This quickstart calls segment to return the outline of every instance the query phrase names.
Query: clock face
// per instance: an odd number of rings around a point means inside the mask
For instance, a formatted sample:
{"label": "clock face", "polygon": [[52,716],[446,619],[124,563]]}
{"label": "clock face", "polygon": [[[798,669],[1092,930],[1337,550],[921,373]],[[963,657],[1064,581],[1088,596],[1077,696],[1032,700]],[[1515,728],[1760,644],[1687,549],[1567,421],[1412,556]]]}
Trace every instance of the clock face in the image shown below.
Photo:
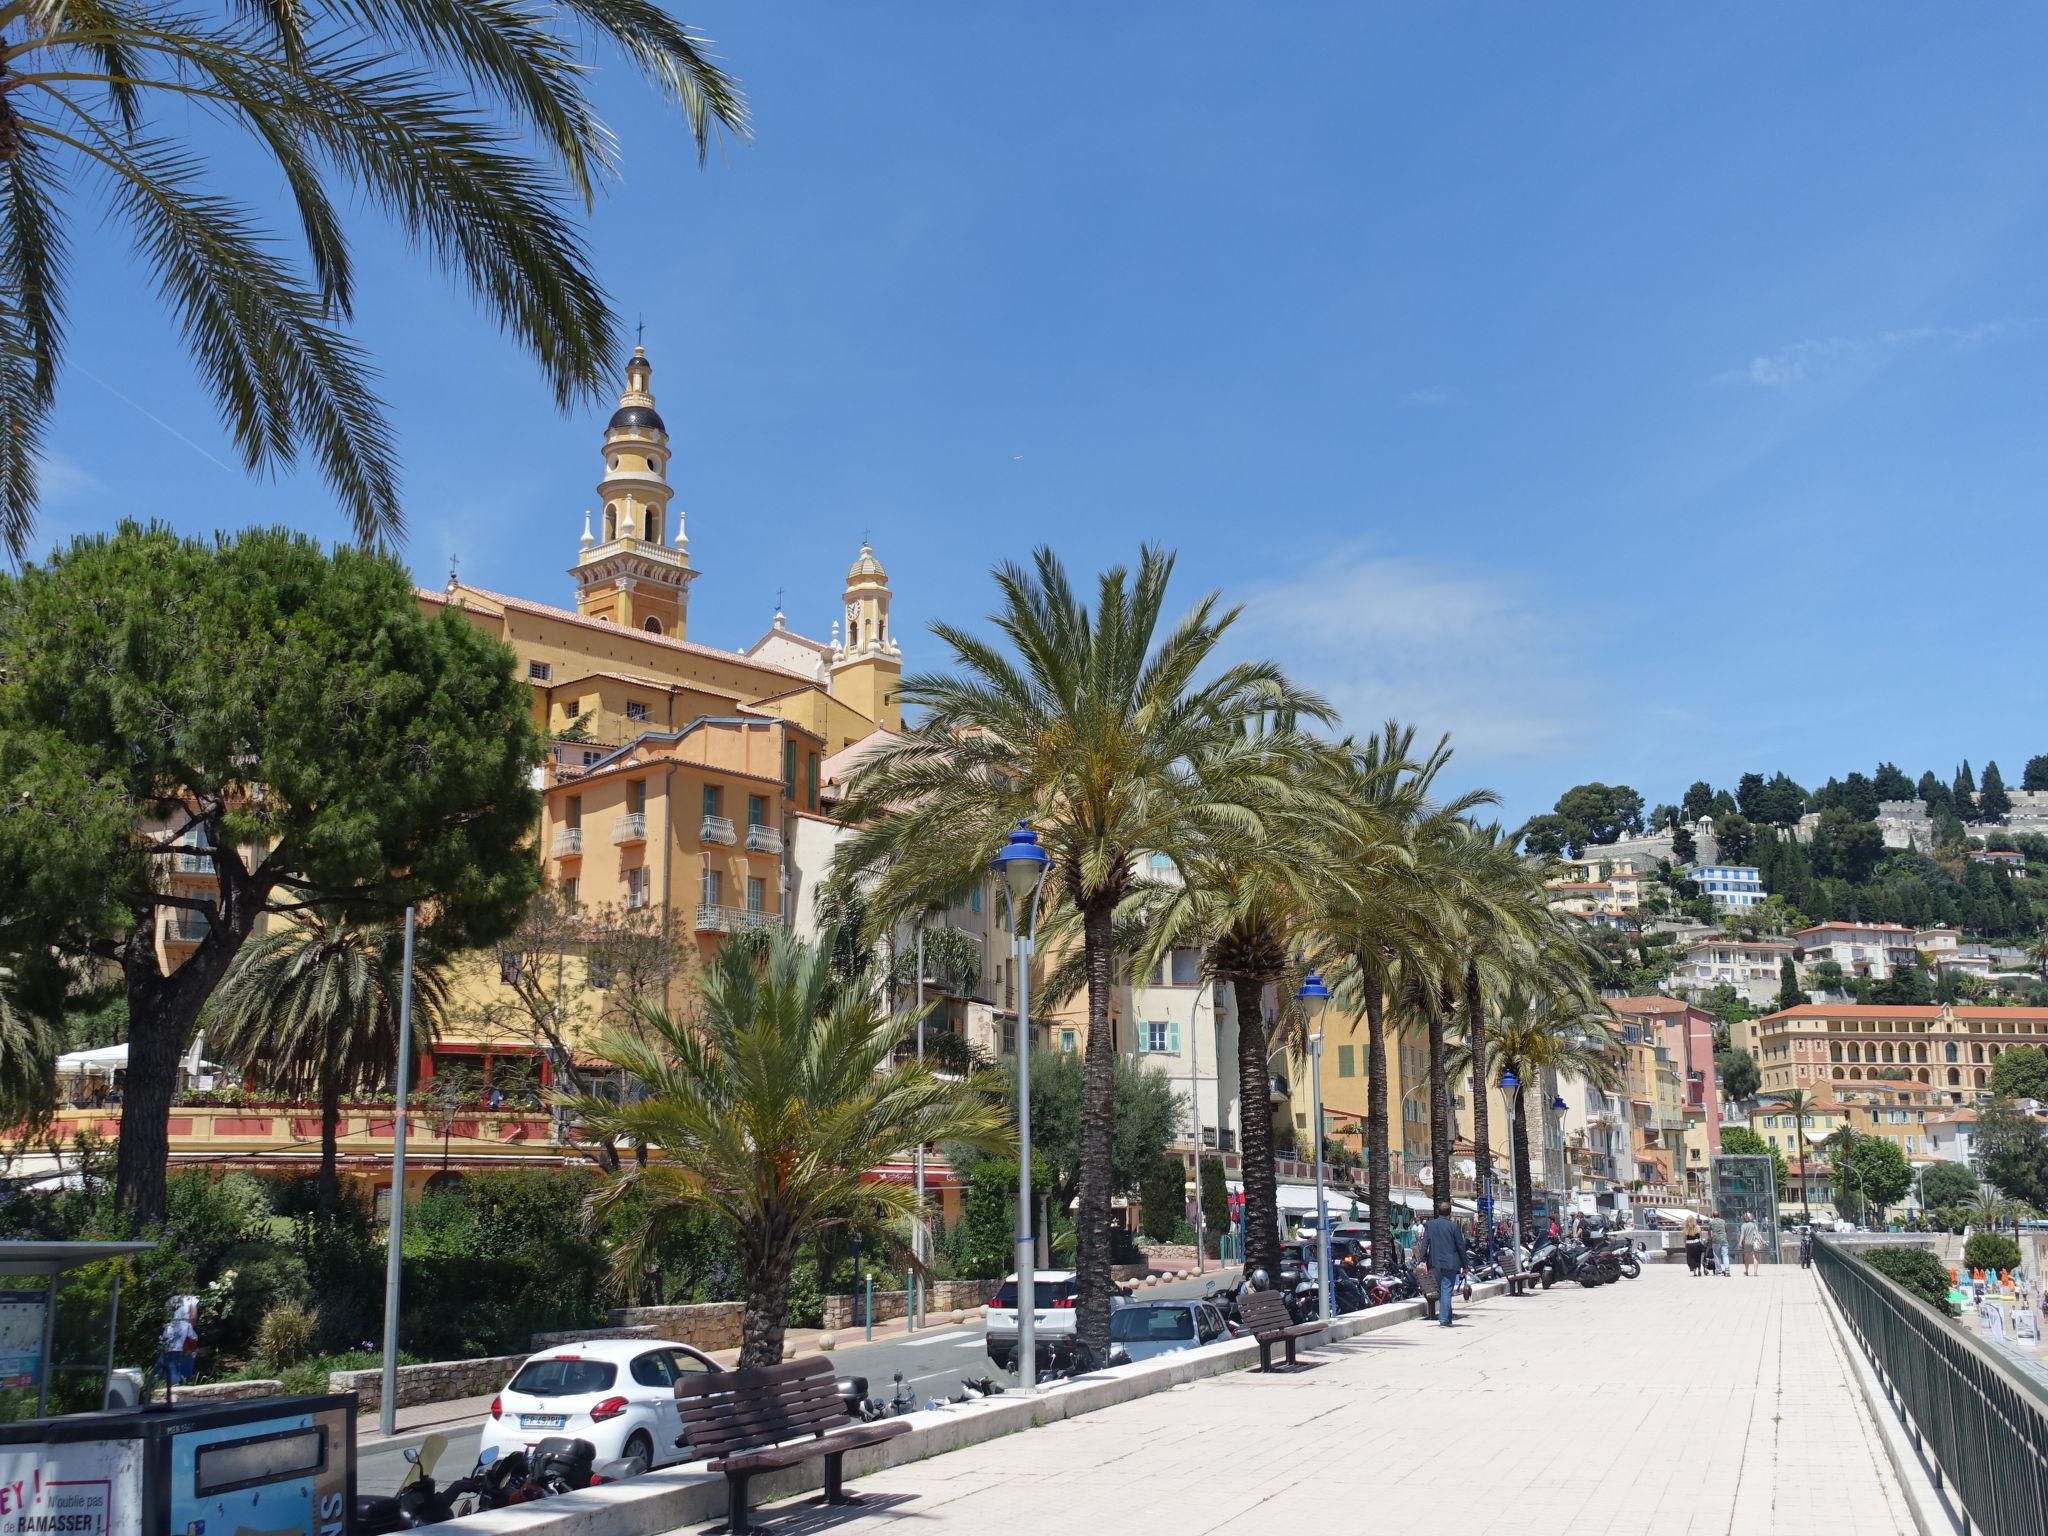
{"label": "clock face", "polygon": [[859,621],[860,609],[858,603],[849,603],[846,607],[846,618],[849,630]]}

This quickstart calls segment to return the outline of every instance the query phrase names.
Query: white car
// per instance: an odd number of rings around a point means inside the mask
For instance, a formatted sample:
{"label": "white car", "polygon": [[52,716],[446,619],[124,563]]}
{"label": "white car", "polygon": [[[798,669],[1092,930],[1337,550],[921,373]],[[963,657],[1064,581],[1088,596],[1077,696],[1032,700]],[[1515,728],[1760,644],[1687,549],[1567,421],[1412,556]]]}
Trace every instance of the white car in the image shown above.
{"label": "white car", "polygon": [[[1077,1274],[1072,1271],[1038,1271],[1034,1277],[1033,1331],[1035,1344],[1056,1338],[1072,1338],[1077,1330],[1076,1298],[1078,1293]],[[991,1360],[1002,1370],[1015,1370],[1018,1341],[1018,1283],[1016,1273],[1009,1274],[987,1304],[986,1347]]]}
{"label": "white car", "polygon": [[490,1415],[483,1425],[480,1449],[528,1452],[545,1437],[564,1436],[591,1441],[597,1461],[639,1455],[651,1466],[681,1461],[688,1453],[674,1444],[682,1429],[674,1393],[679,1376],[721,1370],[706,1354],[681,1343],[643,1339],[607,1339],[567,1343],[530,1356],[490,1405]]}

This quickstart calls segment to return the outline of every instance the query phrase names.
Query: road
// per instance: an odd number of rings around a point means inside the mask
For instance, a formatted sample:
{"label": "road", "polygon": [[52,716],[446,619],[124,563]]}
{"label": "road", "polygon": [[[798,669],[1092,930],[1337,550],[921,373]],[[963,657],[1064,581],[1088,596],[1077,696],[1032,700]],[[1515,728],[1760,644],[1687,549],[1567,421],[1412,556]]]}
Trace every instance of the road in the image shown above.
{"label": "road", "polygon": [[[907,1387],[921,1406],[928,1399],[957,1393],[961,1377],[990,1375],[993,1369],[984,1349],[984,1326],[980,1321],[883,1341],[844,1344],[832,1354],[837,1374],[867,1376],[870,1396],[886,1401],[892,1396],[894,1372],[902,1371]],[[419,1444],[425,1434],[408,1433],[364,1451],[358,1458],[358,1492],[369,1494],[392,1492],[407,1468],[402,1451]],[[436,1472],[441,1482],[468,1473],[478,1454],[481,1424],[443,1430],[448,1443]],[[1205,1277],[1142,1289],[1135,1294],[1141,1301],[1200,1295],[1216,1283],[1214,1269]]]}

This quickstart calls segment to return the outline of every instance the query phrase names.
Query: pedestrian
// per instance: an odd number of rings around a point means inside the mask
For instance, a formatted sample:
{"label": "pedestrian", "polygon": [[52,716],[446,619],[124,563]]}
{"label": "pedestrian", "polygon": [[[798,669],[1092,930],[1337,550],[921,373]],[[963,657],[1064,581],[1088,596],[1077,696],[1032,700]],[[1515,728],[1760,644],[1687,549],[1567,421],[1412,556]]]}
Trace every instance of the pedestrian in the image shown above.
{"label": "pedestrian", "polygon": [[1763,1239],[1753,1213],[1744,1216],[1739,1238],[1746,1275],[1754,1276],[1760,1274],[1759,1265]]}
{"label": "pedestrian", "polygon": [[1725,1277],[1731,1274],[1728,1224],[1725,1218],[1717,1212],[1711,1216],[1708,1223],[1715,1275]]}
{"label": "pedestrian", "polygon": [[1801,1227],[1800,1246],[1800,1260],[1802,1269],[1812,1268],[1813,1233],[1811,1225],[1807,1224]]}
{"label": "pedestrian", "polygon": [[1465,1233],[1451,1217],[1451,1206],[1448,1199],[1438,1198],[1434,1217],[1424,1225],[1417,1237],[1415,1247],[1419,1264],[1427,1273],[1427,1282],[1436,1288],[1439,1326],[1450,1327],[1453,1321],[1452,1305],[1454,1292],[1468,1255]]}
{"label": "pedestrian", "polygon": [[1684,1248],[1689,1274],[1694,1277],[1700,1277],[1705,1253],[1705,1244],[1696,1215],[1688,1214],[1684,1226]]}
{"label": "pedestrian", "polygon": [[171,1386],[191,1381],[195,1373],[198,1338],[196,1327],[198,1300],[196,1295],[180,1295],[172,1297],[170,1319],[160,1333],[158,1365],[168,1391]]}

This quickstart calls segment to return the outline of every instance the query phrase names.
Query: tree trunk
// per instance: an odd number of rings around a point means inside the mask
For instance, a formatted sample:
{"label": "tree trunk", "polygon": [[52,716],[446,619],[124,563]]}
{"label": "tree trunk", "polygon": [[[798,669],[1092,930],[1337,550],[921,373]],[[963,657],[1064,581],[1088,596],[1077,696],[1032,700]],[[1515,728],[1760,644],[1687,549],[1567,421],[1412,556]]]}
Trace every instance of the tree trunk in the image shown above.
{"label": "tree trunk", "polygon": [[1083,938],[1087,976],[1089,1025],[1083,1072],[1076,1255],[1078,1339],[1098,1363],[1107,1363],[1112,1293],[1110,1222],[1114,1116],[1114,1043],[1111,1036],[1110,1012],[1113,988],[1112,900],[1100,896],[1083,906]]}
{"label": "tree trunk", "polygon": [[1514,1123],[1511,1129],[1511,1152],[1515,1190],[1515,1222],[1516,1242],[1521,1241],[1521,1235],[1529,1231],[1533,1221],[1533,1195],[1530,1174],[1529,1132],[1525,1103],[1526,1085],[1520,1085],[1518,1072],[1518,1085],[1514,1093]]}
{"label": "tree trunk", "polygon": [[1377,1269],[1389,1266],[1393,1252],[1390,1177],[1390,1131],[1388,1117],[1384,999],[1377,980],[1363,961],[1360,966],[1367,1023],[1367,1143],[1368,1199],[1373,1261]]}
{"label": "tree trunk", "polygon": [[1241,1175],[1244,1188],[1244,1234],[1247,1271],[1260,1267],[1276,1278],[1280,1260],[1280,1240],[1272,1131],[1267,1032],[1263,1015],[1264,984],[1254,978],[1241,975],[1230,977],[1238,1022]]}
{"label": "tree trunk", "polygon": [[[340,1082],[331,1056],[322,1063],[319,1093],[322,1121],[321,1142],[321,1161],[317,1184],[318,1205],[323,1214],[331,1215],[339,1208],[340,1196],[338,1177],[338,1126],[340,1118]],[[330,1039],[327,1043],[330,1054],[336,1044]]]}
{"label": "tree trunk", "polygon": [[1447,1075],[1444,1031],[1446,1008],[1441,997],[1426,995],[1422,1001],[1427,1040],[1431,1119],[1432,1202],[1451,1199],[1452,1144],[1455,1138],[1455,1122],[1452,1117],[1450,1088]]}
{"label": "tree trunk", "polygon": [[735,1369],[757,1369],[781,1363],[788,1318],[788,1304],[791,1274],[795,1258],[795,1243],[770,1233],[742,1251],[746,1270],[746,1292],[742,1321],[742,1343]]}
{"label": "tree trunk", "polygon": [[1464,980],[1464,1001],[1468,1047],[1471,1058],[1471,1077],[1473,1133],[1477,1187],[1483,1194],[1493,1173],[1490,1139],[1490,1106],[1487,1095],[1488,1070],[1481,990],[1476,965],[1468,964]]}

